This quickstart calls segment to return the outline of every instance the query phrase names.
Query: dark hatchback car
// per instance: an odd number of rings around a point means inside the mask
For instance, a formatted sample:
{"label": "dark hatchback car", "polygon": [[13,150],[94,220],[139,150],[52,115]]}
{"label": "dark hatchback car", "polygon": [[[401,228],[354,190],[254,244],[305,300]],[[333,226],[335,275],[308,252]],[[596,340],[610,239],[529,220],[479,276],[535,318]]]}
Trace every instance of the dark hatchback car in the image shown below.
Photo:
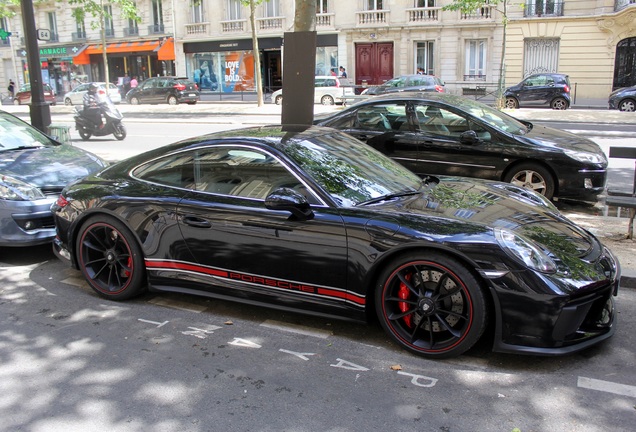
{"label": "dark hatchback car", "polygon": [[187,78],[173,77],[166,76],[160,77],[150,78],[140,83],[137,87],[130,90],[126,95],[126,100],[133,105],[144,103],[156,104],[161,103],[167,103],[171,105],[176,105],[180,103],[186,103],[192,105],[196,104],[200,98],[200,93],[196,84],[191,80]]}
{"label": "dark hatchback car", "polygon": [[455,175],[502,181],[532,189],[549,198],[567,198],[581,200],[593,200],[604,190],[607,174],[607,157],[596,143],[581,136],[519,120],[486,105],[470,99],[448,94],[422,93],[402,93],[374,97],[328,117],[315,119],[316,124],[336,128],[364,141],[420,175]]}
{"label": "dark hatchback car", "polygon": [[615,90],[610,95],[608,101],[609,109],[614,110],[618,110],[628,112],[632,112],[636,111],[636,86],[632,86]]}
{"label": "dark hatchback car", "polygon": [[445,92],[445,83],[439,78],[432,75],[427,75],[416,74],[412,75],[399,76],[385,82],[384,84],[370,87],[362,92],[362,94],[369,95],[377,95],[387,93],[410,91]]}
{"label": "dark hatchback car", "polygon": [[98,157],[81,149],[55,141],[27,123],[8,113],[0,111],[0,247],[32,246],[51,242],[55,234],[55,229],[50,207],[67,184],[87,175],[92,174],[106,166],[105,162]]}
{"label": "dark hatchback car", "polygon": [[564,110],[570,107],[571,102],[570,95],[570,84],[568,75],[552,73],[545,73],[543,74],[536,74],[529,76],[516,85],[506,89],[504,94],[506,107],[513,109],[521,107],[538,106],[547,106],[557,110]]}
{"label": "dark hatchback car", "polygon": [[80,269],[91,288],[102,297],[122,301],[151,289],[230,299],[299,312],[359,320],[377,319],[394,342],[412,352],[432,358],[461,355],[487,333],[497,351],[554,355],[577,351],[611,337],[615,330],[613,297],[619,288],[620,266],[598,239],[562,216],[551,203],[537,194],[504,183],[465,179],[421,178],[365,144],[341,132],[323,127],[284,128],[274,126],[224,132],[188,139],[121,162],[66,188],[53,208],[58,236],[53,247],[59,257]]}

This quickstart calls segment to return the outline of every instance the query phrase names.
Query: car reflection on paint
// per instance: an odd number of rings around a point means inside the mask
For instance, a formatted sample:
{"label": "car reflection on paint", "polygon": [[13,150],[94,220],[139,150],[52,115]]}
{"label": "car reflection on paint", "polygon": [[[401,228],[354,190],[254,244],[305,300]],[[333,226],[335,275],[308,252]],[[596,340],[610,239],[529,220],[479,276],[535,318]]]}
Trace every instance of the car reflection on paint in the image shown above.
{"label": "car reflection on paint", "polygon": [[613,298],[619,286],[620,268],[610,252],[591,234],[568,221],[543,196],[510,184],[458,178],[420,177],[361,142],[331,128],[270,126],[211,134],[178,142],[121,162],[66,188],[53,207],[58,235],[53,248],[59,257],[81,270],[92,289],[103,298],[125,300],[150,290],[179,292],[254,303],[282,309],[357,320],[378,319],[389,336],[406,350],[429,357],[452,357],[467,351],[487,332],[495,351],[561,355],[591,346],[611,336],[615,330]]}

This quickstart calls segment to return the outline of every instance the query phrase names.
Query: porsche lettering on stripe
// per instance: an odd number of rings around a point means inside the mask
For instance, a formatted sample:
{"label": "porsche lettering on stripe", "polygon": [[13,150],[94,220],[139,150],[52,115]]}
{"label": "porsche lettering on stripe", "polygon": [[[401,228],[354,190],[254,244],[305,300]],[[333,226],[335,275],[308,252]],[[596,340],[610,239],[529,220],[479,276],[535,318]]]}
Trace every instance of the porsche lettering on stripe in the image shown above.
{"label": "porsche lettering on stripe", "polygon": [[361,307],[365,307],[365,297],[342,289],[304,284],[299,282],[283,280],[256,275],[236,272],[179,261],[145,259],[147,270],[184,272],[196,274],[200,276],[207,276],[216,279],[226,280],[251,285],[260,286],[276,290],[292,291],[318,297],[326,298],[334,300],[343,300],[350,304]]}

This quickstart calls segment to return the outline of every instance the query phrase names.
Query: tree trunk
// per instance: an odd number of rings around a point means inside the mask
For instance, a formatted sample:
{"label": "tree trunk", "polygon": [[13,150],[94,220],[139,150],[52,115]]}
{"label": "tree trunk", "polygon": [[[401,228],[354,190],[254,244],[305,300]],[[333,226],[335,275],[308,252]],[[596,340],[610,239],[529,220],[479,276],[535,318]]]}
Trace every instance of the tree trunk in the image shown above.
{"label": "tree trunk", "polygon": [[250,19],[252,30],[253,53],[254,57],[255,77],[255,83],[257,94],[257,104],[259,107],[263,106],[263,97],[262,78],[261,69],[260,54],[256,26],[255,13],[256,5],[254,0],[250,0]]}
{"label": "tree trunk", "polygon": [[294,25],[294,31],[298,32],[305,31],[315,31],[316,7],[316,0],[295,0],[295,9],[296,7]]}

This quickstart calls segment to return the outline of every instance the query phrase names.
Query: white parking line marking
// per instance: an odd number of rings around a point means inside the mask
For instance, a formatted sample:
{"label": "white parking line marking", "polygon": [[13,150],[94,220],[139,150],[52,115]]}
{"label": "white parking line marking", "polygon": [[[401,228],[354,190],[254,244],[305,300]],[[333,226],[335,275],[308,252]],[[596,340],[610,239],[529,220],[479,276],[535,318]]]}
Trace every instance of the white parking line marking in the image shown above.
{"label": "white parking line marking", "polygon": [[307,361],[310,359],[306,356],[312,356],[316,354],[314,353],[303,353],[295,352],[283,349],[279,349],[279,351],[293,355],[303,360]]}
{"label": "white parking line marking", "polygon": [[334,334],[330,331],[318,330],[313,329],[303,326],[297,325],[270,320],[269,319],[259,325],[264,327],[288,332],[303,335],[315,337],[325,339]]}
{"label": "white parking line marking", "polygon": [[150,300],[147,302],[157,305],[190,312],[200,313],[207,309],[207,307],[185,302],[157,297]]}
{"label": "white parking line marking", "polygon": [[153,321],[142,319],[138,319],[138,321],[146,323],[148,323],[152,324],[157,325],[157,328],[159,328],[163,326],[169,322],[170,321],[165,321],[161,323]]}
{"label": "white parking line marking", "polygon": [[577,387],[584,388],[600,391],[636,398],[636,386],[633,386],[621,384],[584,377],[578,377]]}
{"label": "white parking line marking", "polygon": [[262,348],[262,346],[254,342],[244,339],[238,338],[234,338],[234,340],[228,343],[231,345],[242,347],[251,348]]}

